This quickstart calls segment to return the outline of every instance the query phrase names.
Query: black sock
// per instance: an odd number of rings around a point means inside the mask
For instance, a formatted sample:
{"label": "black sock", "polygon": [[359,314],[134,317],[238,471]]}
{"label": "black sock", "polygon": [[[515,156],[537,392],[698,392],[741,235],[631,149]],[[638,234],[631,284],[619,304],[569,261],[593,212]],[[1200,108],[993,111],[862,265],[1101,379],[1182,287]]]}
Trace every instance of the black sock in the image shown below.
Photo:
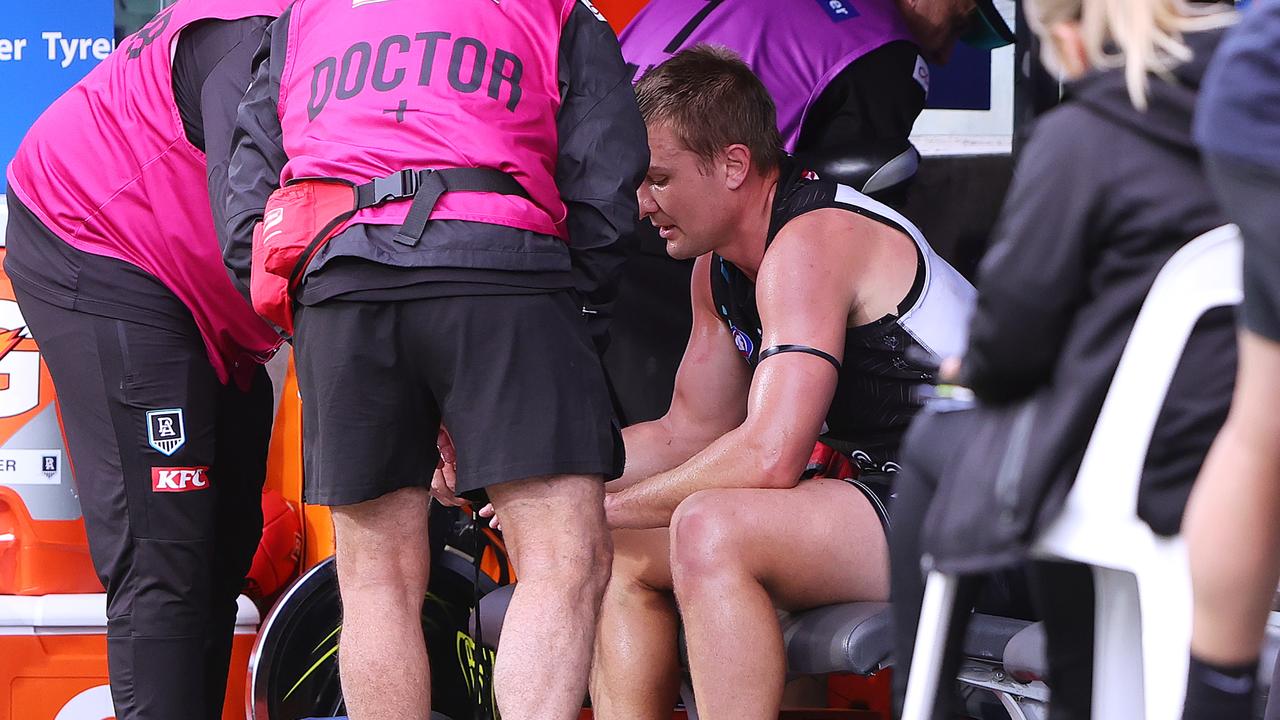
{"label": "black sock", "polygon": [[1248,720],[1252,717],[1257,681],[1257,660],[1241,665],[1216,665],[1202,661],[1192,655],[1189,663],[1187,690],[1183,720]]}

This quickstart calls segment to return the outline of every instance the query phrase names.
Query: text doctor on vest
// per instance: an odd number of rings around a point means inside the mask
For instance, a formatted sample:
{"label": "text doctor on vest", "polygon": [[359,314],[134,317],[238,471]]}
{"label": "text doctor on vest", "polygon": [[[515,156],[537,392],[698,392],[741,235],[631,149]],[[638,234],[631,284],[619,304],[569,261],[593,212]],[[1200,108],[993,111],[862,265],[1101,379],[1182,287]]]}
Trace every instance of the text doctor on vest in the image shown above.
{"label": "text doctor on vest", "polygon": [[261,535],[261,498],[271,423],[272,391],[263,363],[281,342],[276,332],[254,313],[222,265],[218,234],[236,109],[251,78],[252,58],[268,24],[286,4],[283,0],[182,0],[161,12],[46,111],[29,131],[8,171],[10,194],[5,267],[29,330],[39,345],[55,384],[93,561],[107,594],[107,655],[116,717],[125,720],[221,717],[239,592]]}
{"label": "text doctor on vest", "polygon": [[611,547],[603,514],[603,481],[621,473],[622,449],[598,356],[618,276],[638,214],[635,193],[648,161],[646,137],[615,36],[593,7],[578,0],[457,0],[450,2],[299,0],[271,27],[254,82],[241,107],[230,176],[228,264],[243,278],[259,281],[253,228],[272,207],[258,248],[300,228],[292,200],[323,189],[314,178],[339,179],[355,185],[356,214],[295,271],[295,350],[304,410],[306,500],[333,508],[338,575],[344,610],[340,666],[345,702],[353,720],[426,718],[430,699],[427,659],[418,626],[428,578],[427,513],[440,424],[448,460],[456,447],[456,492],[467,499],[490,499],[500,511],[520,581],[505,619],[495,678],[497,702],[506,720],[576,718],[584,693],[598,607],[608,575]]}

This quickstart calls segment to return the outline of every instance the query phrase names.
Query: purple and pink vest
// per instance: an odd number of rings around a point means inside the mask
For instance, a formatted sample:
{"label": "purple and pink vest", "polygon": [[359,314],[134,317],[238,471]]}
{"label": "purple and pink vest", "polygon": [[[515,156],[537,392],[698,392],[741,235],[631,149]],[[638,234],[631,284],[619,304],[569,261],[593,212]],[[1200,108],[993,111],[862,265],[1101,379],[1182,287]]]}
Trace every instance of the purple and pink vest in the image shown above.
{"label": "purple and pink vest", "polygon": [[7,172],[10,189],[51,231],[78,250],[131,263],[156,277],[190,309],[220,381],[246,382],[256,364],[266,361],[281,342],[274,330],[257,315],[230,280],[215,231],[208,193],[205,155],[187,140],[172,88],[172,56],[179,32],[194,22],[207,19],[235,20],[256,16],[278,17],[289,0],[183,0],[164,10],[47,109],[28,132]]}
{"label": "purple and pink vest", "polygon": [[[511,174],[532,198],[473,192],[444,193],[430,218],[463,220],[508,226],[565,238],[565,208],[554,180],[558,153],[556,117],[559,108],[558,53],[562,29],[577,0],[457,0],[424,3],[405,0],[298,0],[292,8],[278,107],[288,159],[280,183],[298,178],[329,177],[361,183],[405,169],[492,168]],[[362,210],[348,223],[400,225],[409,211],[409,200]]]}
{"label": "purple and pink vest", "polygon": [[680,50],[701,43],[725,46],[737,52],[761,79],[776,103],[780,134],[788,151],[794,150],[808,110],[835,77],[852,62],[890,42],[913,39],[893,0],[661,0],[651,0],[626,27],[620,37],[623,56],[636,70],[633,81]]}

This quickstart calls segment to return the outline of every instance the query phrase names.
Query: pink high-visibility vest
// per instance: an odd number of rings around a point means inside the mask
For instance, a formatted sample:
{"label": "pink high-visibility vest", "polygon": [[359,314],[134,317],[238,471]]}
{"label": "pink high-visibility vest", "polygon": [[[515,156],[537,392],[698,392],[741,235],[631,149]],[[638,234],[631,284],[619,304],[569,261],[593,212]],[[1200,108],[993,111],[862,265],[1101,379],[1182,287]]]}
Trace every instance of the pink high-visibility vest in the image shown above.
{"label": "pink high-visibility vest", "polygon": [[[298,0],[291,9],[286,56],[280,83],[279,111],[288,161],[281,178],[282,184],[296,178],[329,177],[361,183],[405,169],[490,168],[508,173],[518,181],[531,198],[480,192],[453,192],[442,196],[430,217],[498,224],[566,238],[565,207],[555,182],[558,147],[556,118],[560,103],[558,56],[561,32],[577,0],[450,0],[446,2],[417,2],[410,0]],[[400,225],[412,204],[407,199],[360,211],[349,223]]]}
{"label": "pink high-visibility vest", "polygon": [[277,17],[288,4],[287,0],[183,0],[161,12],[44,112],[26,135],[7,171],[10,190],[56,235],[78,250],[124,261],[145,270],[165,285],[190,309],[220,380],[247,380],[256,364],[266,361],[282,341],[236,289],[224,265],[208,197],[205,155],[187,140],[173,91],[172,57],[179,32],[194,22],[208,19],[235,20],[256,16]]}

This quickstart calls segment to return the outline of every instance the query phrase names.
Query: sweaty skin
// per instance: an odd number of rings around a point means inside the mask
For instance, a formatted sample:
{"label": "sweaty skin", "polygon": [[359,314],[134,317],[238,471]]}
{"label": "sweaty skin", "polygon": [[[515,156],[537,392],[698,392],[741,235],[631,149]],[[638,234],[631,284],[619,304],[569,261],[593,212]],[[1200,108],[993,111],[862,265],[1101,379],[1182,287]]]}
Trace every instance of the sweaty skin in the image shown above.
{"label": "sweaty skin", "polygon": [[[830,361],[804,353],[784,353],[769,357],[752,370],[737,349],[732,332],[715,310],[710,285],[712,250],[754,279],[764,346],[802,344],[843,360],[846,329],[893,313],[915,280],[916,248],[910,238],[868,218],[840,210],[818,209],[787,223],[764,252],[779,172],[756,170],[746,147],[734,144],[710,162],[689,152],[668,126],[650,124],[651,167],[639,194],[641,214],[657,226],[672,257],[697,257],[692,280],[693,329],[677,374],[670,410],[663,418],[624,429],[628,465],[622,478],[607,484],[606,516],[613,533],[615,560],[601,613],[591,686],[594,711],[600,720],[668,718],[679,684],[676,627],[683,619],[700,715],[711,720],[776,719],[785,680],[785,659],[774,607],[798,609],[843,601],[885,599],[888,593],[887,546],[879,519],[866,497],[841,480],[798,480],[829,409],[839,376]],[[822,551],[829,563],[794,563],[797,554]]]}

